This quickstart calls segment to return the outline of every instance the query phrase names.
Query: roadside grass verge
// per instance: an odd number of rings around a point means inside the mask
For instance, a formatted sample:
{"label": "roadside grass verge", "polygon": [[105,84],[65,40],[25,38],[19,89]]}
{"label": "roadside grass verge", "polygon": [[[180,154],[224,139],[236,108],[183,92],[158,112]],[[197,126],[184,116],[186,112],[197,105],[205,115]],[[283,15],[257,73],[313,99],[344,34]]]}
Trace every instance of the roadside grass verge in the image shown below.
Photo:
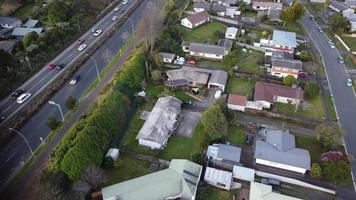
{"label": "roadside grass verge", "polygon": [[328,106],[330,111],[331,116],[333,121],[337,121],[337,117],[336,112],[333,101],[332,102],[332,97],[330,96],[328,96],[327,99]]}

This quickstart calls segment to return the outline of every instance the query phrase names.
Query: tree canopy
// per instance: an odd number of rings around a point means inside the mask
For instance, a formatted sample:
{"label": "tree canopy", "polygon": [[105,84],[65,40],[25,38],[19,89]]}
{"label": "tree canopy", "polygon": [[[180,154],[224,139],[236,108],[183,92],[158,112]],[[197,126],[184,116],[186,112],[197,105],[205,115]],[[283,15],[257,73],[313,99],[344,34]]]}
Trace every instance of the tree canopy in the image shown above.
{"label": "tree canopy", "polygon": [[296,79],[295,77],[291,75],[288,75],[284,77],[283,80],[283,84],[287,86],[291,86],[295,84],[296,84]]}
{"label": "tree canopy", "polygon": [[62,0],[57,0],[51,2],[48,9],[48,19],[51,24],[54,24],[60,22],[67,21],[69,16],[70,9],[68,5]]}
{"label": "tree canopy", "polygon": [[343,134],[343,131],[339,128],[340,127],[336,124],[329,125],[324,123],[319,125],[315,128],[315,131],[319,134],[318,139],[323,145],[324,147],[328,149],[335,145]]}
{"label": "tree canopy", "polygon": [[296,2],[291,6],[281,12],[279,17],[280,17],[281,21],[282,20],[286,23],[291,23],[295,22],[301,18],[304,14],[304,7],[300,2]]}
{"label": "tree canopy", "polygon": [[214,139],[223,137],[223,136],[227,135],[228,126],[228,122],[225,116],[221,107],[218,103],[214,103],[213,105],[203,112],[201,120],[201,123],[203,127],[205,132],[209,135],[210,139]]}
{"label": "tree canopy", "polygon": [[332,27],[333,31],[337,31],[342,30],[342,31],[346,30],[349,24],[348,20],[347,19],[347,18],[342,15],[338,13],[333,15],[330,17],[331,29]]}
{"label": "tree canopy", "polygon": [[35,32],[34,31],[27,33],[23,38],[23,44],[25,48],[29,47],[32,44],[36,43],[38,39],[38,34]]}
{"label": "tree canopy", "polygon": [[309,81],[305,86],[304,88],[304,92],[305,98],[310,99],[314,98],[315,97],[319,94],[320,87],[318,83],[313,81]]}

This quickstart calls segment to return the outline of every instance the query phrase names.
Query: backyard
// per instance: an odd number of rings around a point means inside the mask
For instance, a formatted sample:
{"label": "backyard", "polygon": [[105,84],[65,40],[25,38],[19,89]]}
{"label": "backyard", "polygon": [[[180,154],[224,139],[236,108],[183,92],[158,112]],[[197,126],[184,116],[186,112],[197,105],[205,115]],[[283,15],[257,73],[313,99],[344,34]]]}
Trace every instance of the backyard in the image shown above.
{"label": "backyard", "polygon": [[233,189],[235,190],[228,191],[222,190],[212,186],[205,184],[199,184],[197,195],[197,200],[224,200],[233,199],[233,195],[237,199],[239,191],[240,190]]}
{"label": "backyard", "polygon": [[296,146],[299,148],[308,149],[311,157],[311,163],[319,163],[320,161],[320,156],[323,151],[322,150],[322,146],[320,142],[315,138],[317,137],[307,136],[295,135],[296,142]]}
{"label": "backyard", "polygon": [[347,37],[343,36],[341,37],[342,39],[346,44],[350,49],[351,47],[351,51],[356,51],[356,38],[352,37]]}
{"label": "backyard", "polygon": [[228,83],[227,89],[227,93],[237,94],[247,96],[248,99],[252,100],[253,96],[253,91],[255,83],[255,80],[254,80],[250,78],[240,77],[234,76],[229,78]]}
{"label": "backyard", "polygon": [[222,23],[218,22],[213,22],[206,24],[199,27],[193,30],[188,29],[182,27],[183,33],[183,39],[184,41],[193,42],[207,43],[212,44],[217,43],[219,39],[223,39],[226,28],[226,27],[227,26]]}
{"label": "backyard", "polygon": [[[148,81],[145,92],[147,96],[152,97],[158,98],[162,93],[165,89],[164,85],[160,84],[155,85],[152,81]],[[189,95],[184,91],[173,91],[171,95],[183,101],[192,101],[192,102],[196,101],[194,98]]]}

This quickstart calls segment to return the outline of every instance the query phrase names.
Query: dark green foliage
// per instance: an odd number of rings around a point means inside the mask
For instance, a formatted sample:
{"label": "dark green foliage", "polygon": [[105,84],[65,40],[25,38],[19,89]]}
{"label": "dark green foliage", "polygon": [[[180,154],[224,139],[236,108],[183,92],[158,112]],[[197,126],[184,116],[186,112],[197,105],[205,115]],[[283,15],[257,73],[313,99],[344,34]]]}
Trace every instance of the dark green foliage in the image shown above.
{"label": "dark green foliage", "polygon": [[304,62],[310,61],[312,60],[312,56],[311,52],[306,50],[302,50],[300,56],[299,54],[300,59]]}
{"label": "dark green foliage", "polygon": [[111,169],[113,166],[114,162],[112,158],[110,157],[105,157],[103,161],[102,167],[105,169]]}
{"label": "dark green foliage", "polygon": [[192,154],[192,161],[198,164],[203,165],[205,156],[203,152],[196,152]]}
{"label": "dark green foliage", "polygon": [[283,84],[287,86],[291,86],[297,83],[295,82],[297,81],[295,77],[291,75],[286,75],[288,76],[283,77]]}
{"label": "dark green foliage", "polygon": [[310,99],[314,98],[315,97],[319,94],[320,88],[319,84],[316,82],[311,81],[307,83],[304,88],[304,94],[305,98]]}
{"label": "dark green foliage", "polygon": [[230,68],[231,67],[232,67],[238,63],[238,59],[240,58],[238,54],[242,52],[241,51],[238,47],[238,49],[236,49],[231,52],[225,56],[224,56],[223,60],[224,64]]}
{"label": "dark green foliage", "polygon": [[35,32],[34,31],[27,33],[23,38],[23,44],[25,48],[26,48],[32,44],[35,44],[37,42],[38,38],[38,34]]}
{"label": "dark green foliage", "polygon": [[156,81],[161,79],[161,71],[157,70],[153,70],[151,73],[152,78],[155,82]]}
{"label": "dark green foliage", "polygon": [[70,9],[68,5],[62,0],[58,0],[54,1],[51,1],[53,2],[49,4],[48,13],[48,19],[51,24],[54,24],[60,22],[67,21],[69,16],[68,15],[70,11]]}
{"label": "dark green foliage", "polygon": [[55,130],[60,126],[61,122],[62,121],[59,121],[56,117],[52,116],[50,116],[47,121],[47,124],[52,131]]}
{"label": "dark green foliage", "polygon": [[287,23],[291,23],[295,22],[301,18],[304,14],[304,7],[300,2],[296,2],[298,3],[295,3],[291,6],[281,12],[279,18],[280,16],[280,19]]}
{"label": "dark green foliage", "polygon": [[69,110],[74,109],[77,103],[77,99],[73,96],[69,96],[66,101],[65,104],[66,108]]}
{"label": "dark green foliage", "polygon": [[156,39],[155,45],[159,52],[169,52],[181,55],[183,54],[182,50],[181,45],[183,34],[179,25],[174,25],[176,26],[171,26],[167,29],[163,31],[161,35]]}
{"label": "dark green foliage", "polygon": [[336,32],[340,30],[343,31],[345,31],[349,25],[349,23],[346,17],[345,17],[341,14],[338,13],[333,15],[330,18],[331,26],[332,30]]}
{"label": "dark green foliage", "polygon": [[319,164],[317,163],[313,163],[310,171],[311,171],[310,175],[312,176],[310,177],[313,177],[317,178],[321,176],[322,174],[322,170]]}
{"label": "dark green foliage", "polygon": [[345,183],[347,184],[351,182],[351,165],[345,161],[341,160],[337,160],[339,161],[332,161],[322,162],[321,166],[322,168],[322,175],[327,179],[335,183]]}
{"label": "dark green foliage", "polygon": [[327,124],[323,123],[325,124],[321,124],[316,127],[315,130],[319,135],[318,136],[318,140],[322,143],[324,148],[329,149],[338,142],[340,138],[343,134],[343,132],[337,124]]}
{"label": "dark green foliage", "polygon": [[40,188],[41,196],[45,199],[60,199],[64,198],[64,195],[65,191],[69,189],[69,181],[67,175],[60,171],[53,171],[45,169],[44,169],[41,174],[40,179]]}
{"label": "dark green foliage", "polygon": [[214,139],[223,137],[223,136],[227,135],[228,125],[228,123],[223,111],[220,105],[216,103],[214,103],[214,104],[203,112],[201,120],[201,123],[203,127],[205,132],[209,135],[210,139]]}

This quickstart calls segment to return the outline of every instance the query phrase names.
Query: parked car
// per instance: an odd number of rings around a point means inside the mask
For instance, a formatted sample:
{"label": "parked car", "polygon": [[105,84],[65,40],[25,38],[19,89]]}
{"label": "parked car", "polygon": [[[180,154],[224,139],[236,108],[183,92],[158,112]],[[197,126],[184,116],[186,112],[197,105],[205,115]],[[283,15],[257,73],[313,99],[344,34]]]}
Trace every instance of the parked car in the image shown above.
{"label": "parked car", "polygon": [[216,99],[220,98],[221,94],[222,96],[222,91],[221,90],[217,90],[215,93],[214,98]]}
{"label": "parked car", "polygon": [[271,185],[273,187],[279,187],[280,185],[280,181],[278,180],[273,179],[269,178],[262,178],[261,181],[261,183],[267,185]]}
{"label": "parked car", "polygon": [[341,64],[345,63],[344,62],[344,61],[343,57],[339,56],[341,57],[338,57],[338,62]]}
{"label": "parked car", "polygon": [[95,27],[93,28],[92,28],[91,32],[93,33],[98,29]]}
{"label": "parked car", "polygon": [[298,77],[304,78],[309,76],[310,75],[306,72],[301,71],[301,72],[298,73]]}
{"label": "parked car", "polygon": [[254,140],[254,136],[249,134],[248,133],[245,140],[245,144],[249,146],[251,146],[252,145]]}
{"label": "parked car", "polygon": [[198,64],[197,63],[197,61],[192,59],[189,59],[187,62],[187,64],[194,65]]}
{"label": "parked car", "polygon": [[119,8],[117,6],[114,10],[115,12],[119,11]]}
{"label": "parked car", "polygon": [[11,95],[10,94],[11,98],[15,99],[19,97],[21,95],[27,91],[24,89],[18,89],[20,90],[15,90]]}
{"label": "parked car", "polygon": [[102,30],[98,29],[92,34],[95,36],[99,36],[102,32]]}
{"label": "parked car", "polygon": [[2,115],[1,117],[0,115],[0,123],[4,121],[6,118],[6,117]]}
{"label": "parked car", "polygon": [[17,103],[21,104],[28,100],[31,96],[31,93],[27,92],[21,95],[17,98]]}
{"label": "parked car", "polygon": [[80,75],[75,76],[70,82],[70,85],[73,85],[77,83],[80,79]]}
{"label": "parked car", "polygon": [[318,28],[319,32],[322,33],[323,33],[323,29],[322,28]]}
{"label": "parked car", "polygon": [[116,15],[112,17],[112,21],[116,21],[118,19],[118,15],[117,17]]}
{"label": "parked car", "polygon": [[51,64],[50,65],[49,63],[48,68],[51,70],[55,69],[57,65],[53,63]]}
{"label": "parked car", "polygon": [[80,51],[84,50],[87,46],[86,44],[83,44],[79,46],[78,50]]}
{"label": "parked car", "polygon": [[349,77],[346,82],[347,82],[347,86],[352,87],[352,81]]}
{"label": "parked car", "polygon": [[128,2],[128,0],[125,0],[121,3],[124,5],[126,5]]}

